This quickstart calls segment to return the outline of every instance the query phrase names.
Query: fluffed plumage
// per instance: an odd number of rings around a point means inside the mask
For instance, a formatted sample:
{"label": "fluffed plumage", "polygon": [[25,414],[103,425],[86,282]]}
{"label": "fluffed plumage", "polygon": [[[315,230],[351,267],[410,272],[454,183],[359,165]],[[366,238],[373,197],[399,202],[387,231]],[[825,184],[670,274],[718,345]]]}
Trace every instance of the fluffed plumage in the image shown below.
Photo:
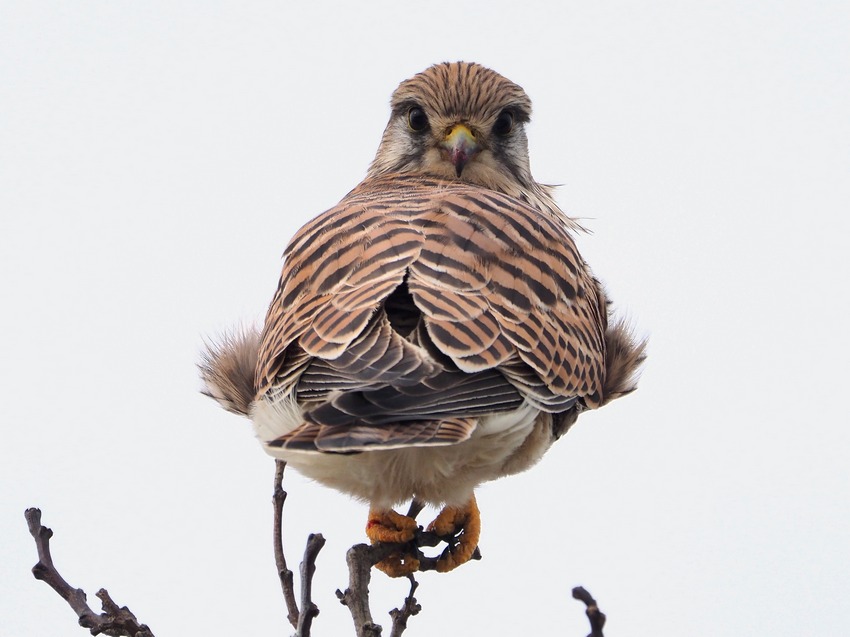
{"label": "fluffed plumage", "polygon": [[[522,88],[481,65],[465,63],[437,64],[400,85],[391,99],[392,115],[366,179],[334,207],[305,225],[288,244],[279,287],[270,305],[262,332],[247,330],[232,334],[207,352],[201,366],[207,392],[229,410],[249,416],[267,453],[285,459],[305,475],[371,503],[370,538],[409,539],[408,526],[390,518],[391,507],[410,499],[448,507],[437,522],[440,529],[448,519],[477,528],[473,491],[480,483],[528,469],[582,413],[632,391],[645,348],[622,323],[608,325],[609,303],[601,286],[579,254],[571,234],[579,227],[558,209],[549,189],[531,177],[524,125],[530,119],[531,103]],[[454,550],[440,570],[448,570],[468,559],[475,544]],[[400,575],[416,567],[402,558],[385,569]],[[384,524],[404,537],[371,530]]]}

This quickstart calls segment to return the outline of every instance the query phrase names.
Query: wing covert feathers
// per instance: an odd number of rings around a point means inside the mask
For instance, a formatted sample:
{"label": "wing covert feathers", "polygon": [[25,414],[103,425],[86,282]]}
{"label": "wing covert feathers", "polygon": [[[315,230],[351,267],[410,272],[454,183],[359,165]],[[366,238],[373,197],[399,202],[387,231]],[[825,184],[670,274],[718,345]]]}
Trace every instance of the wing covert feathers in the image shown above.
{"label": "wing covert feathers", "polygon": [[364,425],[324,425],[308,422],[289,434],[267,444],[271,447],[295,451],[317,452],[354,453],[371,450],[381,450],[415,446],[445,446],[459,443],[469,439],[476,426],[476,418],[446,418],[441,420],[409,421],[383,427]]}
{"label": "wing covert feathers", "polygon": [[295,400],[303,416],[301,425],[267,444],[284,450],[347,453],[368,450],[455,444],[470,438],[481,416],[518,409],[525,402],[552,414],[555,438],[566,431],[583,409],[601,406],[634,390],[646,349],[623,321],[608,325],[607,300],[601,287],[579,255],[563,221],[498,192],[451,182],[407,175],[392,175],[364,181],[335,207],[306,224],[288,245],[280,284],[269,309],[263,331],[241,329],[208,346],[200,365],[206,393],[232,412],[249,416],[254,400]]}
{"label": "wing covert feathers", "polygon": [[[591,408],[602,404],[605,375],[605,334],[607,319],[604,294],[577,251],[572,238],[562,221],[498,192],[448,181],[408,175],[390,175],[366,180],[336,206],[304,226],[287,247],[280,287],[269,309],[263,333],[255,381],[259,397],[271,391],[276,397],[296,390],[303,378],[305,395],[319,398],[335,391],[362,391],[364,396],[381,387],[415,386],[448,366],[469,375],[496,369],[519,394],[546,411],[560,411],[579,397]],[[405,286],[419,319],[415,328],[400,329],[401,321],[390,315],[388,297]],[[416,440],[439,440],[441,435],[421,433]]]}

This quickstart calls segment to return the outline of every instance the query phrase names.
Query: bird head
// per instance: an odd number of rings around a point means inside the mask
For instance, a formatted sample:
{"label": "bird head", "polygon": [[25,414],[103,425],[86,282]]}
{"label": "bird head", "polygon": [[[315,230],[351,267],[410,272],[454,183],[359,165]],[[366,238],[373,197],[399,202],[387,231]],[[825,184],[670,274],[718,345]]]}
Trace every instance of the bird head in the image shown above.
{"label": "bird head", "polygon": [[517,191],[532,189],[536,186],[530,171],[527,139],[524,128],[531,115],[531,101],[521,87],[493,71],[475,63],[456,62],[437,64],[401,83],[392,96],[391,104],[392,112],[376,156],[369,170],[370,176],[392,173],[415,173],[462,181],[513,194]]}

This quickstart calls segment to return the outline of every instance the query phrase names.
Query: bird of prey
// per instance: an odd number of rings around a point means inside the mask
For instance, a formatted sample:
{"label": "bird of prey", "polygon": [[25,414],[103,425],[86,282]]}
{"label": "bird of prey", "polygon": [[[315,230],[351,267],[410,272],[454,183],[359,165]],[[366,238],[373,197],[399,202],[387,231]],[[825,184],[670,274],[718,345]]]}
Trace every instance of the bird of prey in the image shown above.
{"label": "bird of prey", "polygon": [[[531,175],[525,128],[531,113],[531,102],[522,87],[478,63],[439,63],[401,83],[392,96],[390,119],[366,178],[338,204],[303,226],[286,247],[283,271],[261,332],[248,330],[232,334],[206,351],[201,367],[206,392],[231,411],[249,416],[264,449],[309,477],[370,504],[367,534],[373,542],[411,542],[417,530],[416,520],[393,510],[407,500],[443,508],[429,529],[453,540],[440,557],[435,569],[446,572],[469,560],[478,544],[480,520],[474,492],[481,483],[523,471],[534,465],[584,410],[597,408],[632,391],[645,348],[622,322],[609,321],[609,305],[604,290],[578,252],[572,236],[580,227],[559,209],[549,187],[537,183]],[[378,565],[392,576],[404,575],[420,568],[416,555],[402,551]]]}

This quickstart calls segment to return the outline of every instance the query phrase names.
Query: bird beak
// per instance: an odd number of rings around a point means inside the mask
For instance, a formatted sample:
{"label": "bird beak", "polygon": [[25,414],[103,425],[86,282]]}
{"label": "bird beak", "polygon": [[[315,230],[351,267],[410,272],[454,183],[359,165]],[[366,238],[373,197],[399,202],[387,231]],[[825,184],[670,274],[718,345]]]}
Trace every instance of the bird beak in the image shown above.
{"label": "bird beak", "polygon": [[455,166],[456,174],[459,178],[464,168],[468,162],[479,150],[475,137],[468,127],[462,124],[456,124],[451,129],[444,140],[441,145],[448,156],[449,161]]}

